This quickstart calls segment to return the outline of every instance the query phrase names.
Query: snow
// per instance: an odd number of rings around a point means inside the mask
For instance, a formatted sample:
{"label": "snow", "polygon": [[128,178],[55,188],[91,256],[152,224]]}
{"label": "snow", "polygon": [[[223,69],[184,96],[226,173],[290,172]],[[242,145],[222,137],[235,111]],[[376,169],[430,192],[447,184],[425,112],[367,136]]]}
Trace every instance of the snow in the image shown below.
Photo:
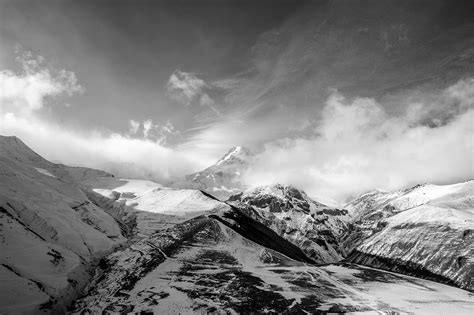
{"label": "snow", "polygon": [[353,238],[350,234],[344,244],[351,250],[355,249],[348,258],[349,261],[390,270],[409,272],[404,266],[417,266],[428,273],[454,282],[457,286],[472,290],[471,274],[474,262],[470,247],[474,225],[474,181],[470,181],[449,185],[436,185],[424,184],[408,189],[385,193],[376,192],[364,195],[351,202],[347,207],[355,217],[354,225],[356,229]]}
{"label": "snow", "polygon": [[[119,284],[124,284],[123,277],[129,274],[139,274],[143,268],[142,264],[149,266],[151,246],[138,245],[131,250],[126,250],[112,254],[109,260],[116,263],[104,280],[97,284],[97,289],[80,301],[76,314],[86,309],[99,314],[108,306],[120,307],[133,306],[133,312],[150,311],[156,314],[227,313],[236,313],[250,301],[259,300],[260,309],[253,309],[257,313],[272,310],[277,313],[284,311],[307,312],[313,313],[326,311],[339,312],[353,310],[364,313],[403,313],[424,314],[443,313],[468,314],[474,306],[474,299],[469,292],[429,281],[355,265],[333,265],[317,266],[302,263],[256,244],[223,224],[218,223],[210,230],[197,231],[200,236],[191,242],[185,242],[171,230],[172,239],[181,244],[172,255],[164,255],[164,260],[157,262],[149,272],[141,276],[132,288],[123,289]],[[152,237],[146,243],[159,244],[161,237]],[[219,254],[231,258],[226,262],[218,261]],[[204,253],[212,253],[216,258],[202,259]],[[269,255],[274,257],[267,263],[261,258]],[[251,296],[247,292],[261,292],[262,296]],[[263,292],[272,292],[273,299],[265,296]],[[282,310],[281,303],[287,303],[286,309]],[[181,236],[187,235],[187,231],[182,231]]]}
{"label": "snow", "polygon": [[376,209],[380,209],[387,204],[394,206],[399,211],[403,211],[425,204],[429,204],[442,207],[460,209],[472,211],[474,208],[474,179],[466,182],[448,185],[434,185],[430,184],[418,185],[412,188],[391,192],[373,191],[360,196],[354,200],[345,205],[345,209],[349,210],[353,217],[364,215],[365,211],[371,212]]}
{"label": "snow", "polygon": [[[472,314],[472,310],[474,306],[474,299],[469,292],[441,284],[425,280],[389,273],[385,273],[392,276],[389,281],[365,281],[360,277],[361,271],[368,271],[381,272],[372,268],[362,268],[359,270],[355,270],[348,267],[337,265],[330,265],[321,269],[330,271],[332,276],[339,280],[350,283],[359,298],[356,303],[372,307],[376,310],[385,305],[393,310],[403,313],[420,314]],[[333,303],[343,303],[349,300],[346,296],[345,298],[337,298],[329,300],[326,305],[329,306]],[[324,304],[319,310],[325,310]],[[354,299],[350,299],[349,302],[354,303]]]}
{"label": "snow", "polygon": [[230,189],[224,186],[220,186],[222,187],[212,187],[212,191],[216,192],[221,191],[232,193],[238,192],[238,189]]}
{"label": "snow", "polygon": [[214,164],[199,172],[188,175],[182,179],[178,180],[171,184],[172,187],[181,188],[187,188],[198,189],[206,191],[214,196],[223,200],[227,199],[231,195],[244,189],[244,185],[241,181],[241,174],[248,169],[249,163],[253,156],[253,154],[247,149],[241,146],[237,146],[232,148],[219,160]]}
{"label": "snow", "polygon": [[258,214],[251,217],[269,227],[281,236],[299,247],[305,252],[308,257],[319,263],[327,263],[342,260],[344,252],[337,239],[347,228],[348,217],[345,210],[331,208],[309,198],[306,193],[291,186],[276,184],[277,185],[264,186],[246,190],[242,193],[232,196],[229,200],[236,202],[244,203],[252,207]]}
{"label": "snow", "polygon": [[457,229],[466,229],[474,227],[474,214],[468,211],[453,209],[448,209],[427,205],[421,205],[388,218],[387,221],[392,226],[407,224],[412,224],[423,223],[435,225],[435,224],[439,224]]}
{"label": "snow", "polygon": [[187,189],[177,189],[165,187],[159,184],[150,181],[126,179],[118,179],[106,177],[102,177],[84,182],[85,185],[89,187],[94,191],[106,197],[114,199],[118,196],[117,200],[124,202],[126,206],[130,207],[136,210],[177,216],[187,217],[225,207],[223,203],[212,199],[206,196],[197,190]]}
{"label": "snow", "polygon": [[52,173],[45,169],[35,167],[36,170],[40,173],[47,176],[55,178],[59,178],[58,177],[52,174]]}
{"label": "snow", "polygon": [[216,163],[216,165],[220,165],[224,163],[230,159],[234,157],[239,157],[243,152],[243,148],[240,146],[235,146],[222,158]]}
{"label": "snow", "polygon": [[[111,281],[103,285],[116,285],[121,275],[117,270],[132,272],[146,269],[139,264],[161,257],[165,260],[141,278],[128,293],[137,310],[144,308],[146,296],[166,292],[170,295],[160,299],[154,310],[159,313],[194,313],[202,307],[221,307],[218,301],[202,296],[192,298],[182,290],[217,292],[222,296],[236,294],[230,290],[237,275],[208,287],[196,283],[219,273],[242,271],[261,280],[255,288],[278,293],[294,308],[308,297],[316,296],[321,299],[320,311],[339,305],[349,305],[370,312],[411,312],[417,314],[446,313],[469,314],[474,306],[472,293],[432,282],[353,265],[329,265],[321,267],[301,263],[256,244],[222,224],[205,216],[197,218],[214,222],[213,229],[193,231],[197,244],[177,243],[181,250],[168,254],[155,244],[176,241],[172,228],[181,222],[201,214],[220,213],[229,209],[229,205],[210,198],[198,190],[169,188],[150,181],[131,179],[117,179],[104,171],[54,164],[44,159],[15,137],[0,137],[0,283],[5,284],[0,286],[0,314],[37,312],[40,306],[54,300],[54,310],[60,314],[90,280],[93,263],[127,242],[121,230],[127,225],[125,219],[136,215],[139,240],[127,249],[110,254],[108,261],[123,265],[105,276]],[[364,225],[371,234],[356,248],[365,254],[414,263],[433,273],[454,280],[468,288],[472,269],[472,231],[474,224],[474,181],[450,185],[423,185],[393,192],[374,191],[360,197],[348,205],[354,217],[364,219]],[[337,211],[309,198],[304,192],[280,185],[244,191],[241,198],[262,199],[272,196],[281,201],[281,207],[290,204],[290,208],[274,213],[269,205],[260,207],[254,205],[255,214],[270,229],[302,248],[322,249],[309,238],[333,233],[337,237],[346,227],[347,216],[328,214]],[[216,185],[207,187],[213,191],[234,192],[239,185],[235,180],[245,166],[246,149],[236,146],[205,175]],[[194,262],[204,250],[228,254],[237,261],[236,267],[207,261],[185,276],[176,275],[183,265]],[[331,244],[326,252],[319,252],[320,257],[333,261],[342,258],[341,253]],[[101,287],[102,298],[109,299],[106,287]],[[171,228],[161,232],[160,239],[153,238],[153,232]],[[274,260],[265,263],[262,257],[271,256]]]}

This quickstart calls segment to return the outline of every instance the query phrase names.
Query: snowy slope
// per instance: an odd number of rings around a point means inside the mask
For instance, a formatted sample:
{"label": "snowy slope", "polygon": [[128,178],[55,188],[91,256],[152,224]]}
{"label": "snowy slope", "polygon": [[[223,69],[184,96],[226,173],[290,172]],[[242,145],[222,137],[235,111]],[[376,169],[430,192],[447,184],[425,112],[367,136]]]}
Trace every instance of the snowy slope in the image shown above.
{"label": "snowy slope", "polygon": [[302,191],[290,186],[277,184],[250,189],[229,198],[229,203],[239,207],[246,205],[252,208],[247,212],[252,218],[264,224],[274,230],[281,236],[300,247],[314,261],[320,263],[327,263],[341,260],[344,255],[344,251],[338,240],[347,228],[347,211],[329,207],[310,198]]}
{"label": "snowy slope", "polygon": [[231,209],[214,215],[198,217],[177,225],[166,231],[159,232],[125,250],[109,255],[102,265],[104,275],[99,275],[91,291],[75,304],[74,314],[126,313],[143,314],[199,314],[216,313],[222,314],[251,313],[316,313],[369,312],[426,314],[436,312],[453,312],[457,314],[468,314],[474,306],[474,298],[465,291],[424,280],[417,279],[353,265],[330,265],[319,267],[303,262],[307,259],[288,243],[263,225],[248,229],[239,210]]}
{"label": "snowy slope", "polygon": [[474,240],[474,180],[462,183],[442,186],[432,185],[418,185],[409,189],[392,192],[372,192],[361,196],[345,206],[354,219],[353,228],[345,235],[344,242],[347,250],[352,250],[347,261],[378,267],[436,280],[458,286],[470,290],[474,290],[471,277],[474,267],[472,244]]}
{"label": "snowy slope", "polygon": [[[91,202],[77,184],[65,166],[51,163],[38,155],[17,138],[0,136],[0,282],[9,284],[0,286],[0,313],[25,312],[41,309],[47,312],[52,309],[63,310],[80,292],[90,277],[92,263],[126,241],[118,222],[121,218],[115,218]],[[27,304],[24,300],[24,294],[29,297]]]}
{"label": "snowy slope", "polygon": [[117,206],[121,206],[125,211],[133,213],[136,218],[137,226],[136,231],[139,237],[147,236],[160,229],[166,228],[192,217],[205,213],[209,213],[228,208],[227,205],[217,200],[210,198],[198,190],[169,188],[153,182],[144,180],[120,179],[108,177],[96,177],[81,181],[81,185],[89,191],[93,192],[89,197],[105,207],[110,204]]}
{"label": "snowy slope", "polygon": [[171,185],[174,187],[181,188],[189,188],[203,190],[222,200],[226,199],[233,194],[239,192],[243,189],[243,185],[241,182],[241,176],[248,167],[253,155],[247,148],[241,146],[237,146],[230,149],[221,159],[211,166],[202,171],[188,175],[183,179],[175,182]]}

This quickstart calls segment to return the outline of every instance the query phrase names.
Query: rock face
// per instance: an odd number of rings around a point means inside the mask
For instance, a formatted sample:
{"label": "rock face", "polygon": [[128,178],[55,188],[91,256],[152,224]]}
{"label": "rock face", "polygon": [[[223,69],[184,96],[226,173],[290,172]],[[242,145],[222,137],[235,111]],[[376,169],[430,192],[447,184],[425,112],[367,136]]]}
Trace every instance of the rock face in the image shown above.
{"label": "rock face", "polygon": [[353,224],[343,240],[346,250],[351,252],[346,261],[367,265],[426,278],[454,285],[473,291],[472,277],[474,266],[472,251],[474,224],[474,180],[463,183],[442,186],[430,185],[418,185],[409,189],[392,192],[384,192],[376,191],[365,194],[346,205],[346,208],[353,217]]}
{"label": "rock face", "polygon": [[173,187],[182,188],[187,188],[203,190],[222,200],[226,199],[233,194],[240,192],[243,188],[241,181],[241,176],[248,167],[253,155],[251,151],[241,146],[237,146],[232,148],[215,164],[202,171],[185,176],[185,178],[172,184]]}
{"label": "rock face", "polygon": [[128,222],[121,212],[109,212],[93,203],[80,187],[75,178],[99,172],[104,176],[111,176],[104,172],[80,168],[72,168],[49,162],[34,152],[16,137],[2,137],[0,139],[0,265],[0,313],[38,312],[38,310],[63,312],[68,304],[75,299],[92,275],[91,265],[98,259],[127,241],[123,228],[133,225],[133,220]]}
{"label": "rock face", "polygon": [[315,263],[327,263],[339,261],[343,258],[345,253],[339,239],[347,228],[348,215],[347,210],[332,208],[313,200],[302,191],[290,186],[278,185],[266,186],[248,190],[230,197],[228,202],[233,205],[247,210],[247,214],[255,220],[262,223],[273,230],[282,237],[301,248]]}
{"label": "rock face", "polygon": [[300,249],[279,236],[275,232],[249,217],[238,208],[231,208],[211,215],[202,215],[156,233],[124,250],[113,253],[101,262],[102,273],[97,276],[90,292],[75,304],[73,314],[126,314],[251,313],[296,313],[357,312],[378,311],[383,313],[417,311],[427,313],[452,310],[465,314],[474,303],[466,291],[423,280],[419,280],[372,269],[351,265],[332,265],[320,267],[313,265]]}

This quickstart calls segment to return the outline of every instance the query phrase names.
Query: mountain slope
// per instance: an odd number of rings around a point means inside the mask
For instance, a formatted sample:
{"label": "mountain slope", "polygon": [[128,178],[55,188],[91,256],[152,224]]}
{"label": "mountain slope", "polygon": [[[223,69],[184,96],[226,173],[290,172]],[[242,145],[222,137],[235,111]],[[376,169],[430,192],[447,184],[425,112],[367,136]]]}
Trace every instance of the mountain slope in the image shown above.
{"label": "mountain slope", "polygon": [[310,313],[371,311],[392,312],[406,312],[415,310],[427,313],[442,310],[454,310],[460,314],[467,314],[474,303],[466,291],[430,282],[352,265],[332,265],[320,267],[307,263],[308,259],[298,248],[277,235],[265,226],[254,221],[239,209],[233,208],[207,216],[200,216],[176,225],[168,230],[158,232],[126,249],[110,255],[102,263],[102,275],[98,276],[89,293],[75,304],[74,314],[122,313],[145,314],[238,313]]}
{"label": "mountain slope", "polygon": [[301,248],[314,262],[323,263],[335,262],[341,260],[345,253],[338,239],[347,228],[347,211],[329,207],[311,199],[303,192],[291,186],[277,184],[272,186],[265,186],[247,190],[239,194],[230,197],[228,201],[232,205],[245,209],[246,213],[255,220],[262,223],[284,238]]}
{"label": "mountain slope", "polygon": [[[11,284],[0,288],[0,313],[12,310],[16,312],[27,312],[42,309],[48,312],[52,310],[61,311],[79,294],[91,276],[93,262],[127,241],[120,225],[126,226],[121,217],[108,213],[91,202],[80,188],[65,166],[52,163],[44,159],[29,148],[18,138],[0,136],[0,259],[1,281]],[[28,304],[23,302],[23,291],[29,296]]]}
{"label": "mountain slope", "polygon": [[241,176],[248,167],[253,155],[249,150],[241,146],[235,146],[228,151],[221,159],[211,166],[202,171],[188,175],[183,179],[173,183],[172,186],[179,188],[187,188],[203,190],[220,199],[225,200],[231,195],[236,193],[242,190],[243,186],[241,182]]}
{"label": "mountain slope", "polygon": [[229,206],[204,194],[200,190],[184,189],[175,189],[163,186],[154,182],[143,180],[121,179],[106,177],[96,177],[83,180],[79,183],[89,192],[89,198],[104,207],[116,206],[123,207],[128,213],[132,213],[136,218],[137,225],[136,232],[136,237],[144,237],[149,235],[158,230],[170,227],[192,217],[205,213],[209,213],[228,208]]}
{"label": "mountain slope", "polygon": [[442,186],[432,185],[418,185],[409,189],[392,192],[372,192],[363,195],[345,206],[354,219],[353,227],[344,238],[345,250],[352,251],[346,260],[353,262],[419,276],[451,284],[473,291],[472,276],[474,265],[472,246],[474,239],[474,180],[463,183]]}

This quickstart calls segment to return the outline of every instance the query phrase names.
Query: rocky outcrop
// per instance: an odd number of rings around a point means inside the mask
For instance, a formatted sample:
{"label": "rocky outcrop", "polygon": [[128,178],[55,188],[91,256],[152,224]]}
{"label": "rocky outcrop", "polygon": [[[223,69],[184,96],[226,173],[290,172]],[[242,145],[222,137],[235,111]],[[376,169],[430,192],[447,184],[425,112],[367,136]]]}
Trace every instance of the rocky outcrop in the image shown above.
{"label": "rocky outcrop", "polygon": [[310,198],[302,191],[291,186],[279,185],[273,186],[266,186],[244,191],[244,192],[230,197],[228,203],[245,211],[248,216],[270,228],[282,237],[301,248],[303,252],[315,262],[320,263],[327,263],[339,261],[344,257],[345,253],[338,239],[347,228],[347,210],[331,208]]}

